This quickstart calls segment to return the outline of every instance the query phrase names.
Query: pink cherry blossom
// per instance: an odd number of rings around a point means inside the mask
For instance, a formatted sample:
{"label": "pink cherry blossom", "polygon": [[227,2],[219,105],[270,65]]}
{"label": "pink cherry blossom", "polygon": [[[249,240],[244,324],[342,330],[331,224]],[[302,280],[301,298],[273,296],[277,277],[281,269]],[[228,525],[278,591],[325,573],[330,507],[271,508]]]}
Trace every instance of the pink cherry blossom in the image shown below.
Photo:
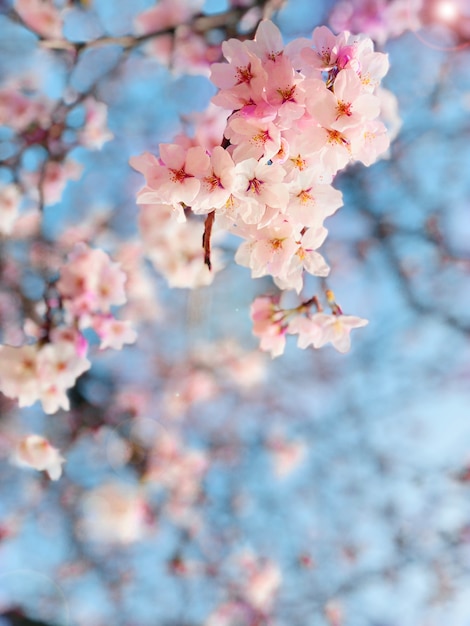
{"label": "pink cherry blossom", "polygon": [[62,34],[62,22],[59,11],[51,0],[15,0],[15,9],[29,28],[43,36],[49,38],[61,38]]}
{"label": "pink cherry blossom", "polygon": [[235,165],[228,151],[220,146],[214,148],[210,158],[210,163],[208,168],[205,173],[201,176],[199,193],[193,201],[192,210],[195,214],[204,214],[209,212],[214,209],[218,209],[224,207],[233,189],[235,180]]}
{"label": "pink cherry blossom", "polygon": [[[200,179],[209,167],[210,159],[202,147],[196,146],[185,150],[182,146],[175,144],[160,144],[160,164],[155,159],[149,167],[150,158],[146,157],[144,168],[148,186],[139,192],[137,200],[139,204],[155,204],[159,202],[169,203],[175,206],[182,204],[191,205],[200,188]],[[142,160],[134,159],[131,164],[141,166]]]}
{"label": "pink cherry blossom", "polygon": [[279,128],[272,122],[254,117],[244,116],[241,112],[231,117],[227,125],[225,136],[230,140],[231,144],[236,146],[232,155],[235,162],[240,162],[252,158],[258,160],[262,158],[266,160],[272,159],[278,152],[281,146],[281,134]]}
{"label": "pink cherry blossom", "polygon": [[303,116],[305,109],[304,103],[305,99],[305,92],[302,87],[303,76],[296,72],[291,62],[287,56],[284,56],[277,60],[268,61],[265,67],[268,70],[269,80],[266,87],[266,99],[269,104],[276,108],[278,117],[277,123],[280,128],[287,129],[291,128],[295,125],[295,121]]}
{"label": "pink cherry blossom", "polygon": [[309,228],[299,237],[298,246],[296,253],[290,257],[289,262],[283,266],[283,271],[274,277],[274,281],[281,290],[295,289],[298,294],[301,291],[304,283],[303,279],[304,271],[316,276],[326,277],[329,273],[330,269],[322,255],[315,250],[321,246],[325,239],[327,234],[327,230],[321,226],[316,228]]}
{"label": "pink cherry blossom", "polygon": [[[186,229],[176,227],[188,217],[207,214],[214,210],[216,228],[230,231],[243,240],[235,255],[236,262],[250,268],[253,277],[271,275],[279,289],[302,292],[305,273],[326,278],[330,269],[318,250],[327,234],[322,222],[342,205],[342,195],[330,185],[337,172],[356,160],[372,165],[386,150],[389,142],[387,130],[380,118],[382,102],[387,109],[387,98],[380,97],[379,84],[388,69],[388,55],[375,52],[371,38],[346,32],[335,35],[327,27],[315,28],[311,40],[298,40],[285,47],[278,28],[267,20],[261,20],[253,41],[230,40],[221,46],[227,62],[212,65],[211,80],[219,89],[212,104],[232,110],[224,126],[222,145],[216,145],[216,138],[197,146],[195,139],[180,134],[173,144],[160,144],[160,158],[146,154],[132,159],[130,164],[145,175],[146,186],[138,192],[138,203],[142,205],[141,222],[147,252],[154,264],[174,285],[183,286],[199,284],[192,269],[203,253],[192,249],[186,235],[197,228],[190,218]],[[346,347],[347,339],[330,338],[326,330],[313,325],[308,309],[314,302],[322,310],[315,296],[297,308],[283,311],[277,303],[273,310],[255,305],[255,333],[260,337],[261,347],[276,356],[283,352],[287,328],[294,329],[299,323],[299,343],[307,345],[330,341],[339,349]],[[178,262],[169,263],[169,249]],[[341,313],[339,308],[331,308],[335,315]],[[178,220],[170,219],[172,209]]]}
{"label": "pink cherry blossom", "polygon": [[240,212],[243,219],[246,223],[257,223],[262,217],[267,205],[281,210],[286,208],[289,199],[288,188],[281,183],[286,171],[281,166],[276,164],[269,165],[251,158],[236,164],[236,177],[233,195],[242,201]]}
{"label": "pink cherry blossom", "polygon": [[111,316],[96,316],[92,324],[94,329],[97,333],[101,340],[100,349],[111,348],[118,350],[122,349],[123,345],[127,344],[131,344],[135,342],[137,338],[137,333],[132,327],[132,323],[128,320],[118,320]]}
{"label": "pink cherry blossom", "polygon": [[62,473],[62,465],[65,461],[58,449],[52,446],[46,438],[33,434],[23,438],[18,442],[13,459],[16,464],[21,466],[30,467],[39,471],[46,471],[50,479],[55,481],[59,479]]}
{"label": "pink cherry blossom", "polygon": [[348,129],[359,126],[367,120],[375,119],[380,114],[380,103],[377,97],[369,93],[364,93],[361,81],[356,72],[350,69],[345,69],[338,74],[334,82],[334,92],[324,88],[319,95],[308,107],[311,114],[323,127],[334,129],[343,132]]}
{"label": "pink cherry blossom", "polygon": [[95,311],[108,312],[111,306],[125,303],[126,299],[124,288],[126,276],[117,263],[112,262],[107,254],[99,249],[92,249],[83,243],[78,243],[68,258],[67,264],[63,266],[57,287],[62,297],[66,299],[66,307],[75,314],[91,313]]}
{"label": "pink cherry blossom", "polygon": [[263,228],[247,227],[243,229],[243,235],[248,239],[240,245],[235,256],[236,263],[251,268],[253,279],[269,274],[275,277],[284,275],[289,264],[299,247],[300,231],[295,225],[280,217]]}
{"label": "pink cherry blossom", "polygon": [[306,48],[300,53],[307,67],[303,66],[302,69],[308,73],[308,68],[321,72],[330,70],[334,68],[336,64],[339,48],[346,42],[346,34],[342,33],[338,35],[334,35],[326,26],[321,26],[314,29],[312,36],[314,49]]}
{"label": "pink cherry blossom", "polygon": [[329,19],[331,26],[336,30],[349,30],[355,32],[364,32],[380,44],[384,44],[389,38],[398,36],[406,30],[418,30],[421,25],[419,14],[423,4],[422,0],[392,0],[388,3],[384,0],[342,0],[334,5]]}
{"label": "pink cherry blossom", "polygon": [[280,31],[272,21],[268,20],[262,20],[259,24],[255,34],[254,40],[245,42],[246,47],[255,55],[260,58],[263,64],[269,61],[278,61],[283,54],[284,46],[282,35]]}
{"label": "pink cherry blossom", "polygon": [[271,357],[274,358],[283,354],[286,341],[285,335],[287,330],[287,326],[284,322],[284,314],[279,307],[279,298],[272,296],[263,296],[255,299],[251,306],[250,313],[253,324],[253,334],[260,338],[260,349],[271,353]]}
{"label": "pink cherry blossom", "polygon": [[361,161],[364,165],[369,166],[375,162],[379,157],[384,155],[390,146],[390,138],[386,127],[381,121],[373,120],[366,123],[363,127],[360,134],[353,136],[351,142],[351,148],[355,159]]}
{"label": "pink cherry blossom", "polygon": [[81,502],[83,514],[80,530],[83,539],[114,544],[128,544],[138,540],[144,536],[145,530],[145,501],[141,492],[137,487],[119,482],[107,482],[86,493]]}
{"label": "pink cherry blossom", "polygon": [[307,451],[304,441],[290,441],[286,438],[277,436],[269,442],[268,447],[272,457],[276,476],[280,478],[284,478],[291,474],[301,463],[304,458]]}
{"label": "pink cherry blossom", "polygon": [[4,346],[0,346],[0,391],[6,396],[12,398],[17,398],[20,407],[32,405],[38,398],[39,394],[37,364],[37,359],[38,349],[36,345],[25,345],[20,347]]}
{"label": "pink cherry blossom", "polygon": [[[306,333],[304,329],[302,340],[302,345],[306,341],[311,342],[315,348],[319,348],[326,344],[331,342],[337,351],[343,353],[349,351],[351,343],[350,338],[350,333],[352,329],[362,327],[368,324],[367,320],[355,316],[339,315],[331,315],[323,313],[316,313],[310,317],[311,331]],[[313,328],[315,326],[319,331],[318,336]],[[304,346],[299,344],[300,348]]]}
{"label": "pink cherry blossom", "polygon": [[157,32],[169,28],[183,24],[191,19],[191,17],[199,12],[203,5],[202,0],[161,0],[158,4],[140,13],[136,18],[135,23],[137,28],[137,32],[144,33]]}
{"label": "pink cherry blossom", "polygon": [[87,358],[78,354],[73,343],[66,341],[61,341],[57,343],[49,343],[40,348],[37,355],[37,371],[39,387],[39,396],[46,413],[54,413],[60,408],[68,411],[70,404],[65,392],[69,388],[73,387],[78,377],[87,370],[91,365]]}
{"label": "pink cherry blossom", "polygon": [[102,102],[97,101],[92,97],[88,97],[84,102],[85,109],[86,113],[85,126],[83,130],[79,132],[79,138],[81,143],[86,147],[93,149],[101,149],[104,144],[113,138],[113,134],[108,129],[106,125],[107,121],[107,106]]}
{"label": "pink cherry blossom", "polygon": [[[212,251],[212,271],[204,263],[204,252],[201,245],[203,230],[203,223],[192,219],[185,222],[178,222],[174,217],[171,206],[163,204],[142,206],[140,215],[139,224],[144,243],[144,247],[147,255],[155,267],[166,279],[170,286],[180,288],[192,288],[211,284],[216,274],[223,266],[220,254],[215,247]],[[217,239],[216,231],[213,236]]]}
{"label": "pink cherry blossom", "polygon": [[333,214],[338,208],[342,206],[342,196],[341,192],[335,189],[330,185],[317,183],[317,176],[315,170],[309,169],[300,172],[289,185],[290,199],[287,212],[297,223],[310,227],[322,225],[325,218]]}
{"label": "pink cherry blossom", "polygon": [[242,566],[246,573],[246,578],[242,593],[251,606],[261,611],[267,612],[271,609],[282,580],[281,572],[277,564],[271,560],[262,560],[257,558],[252,554],[248,553],[243,555],[240,560]]}
{"label": "pink cherry blossom", "polygon": [[229,63],[214,63],[211,67],[211,80],[221,91],[211,100],[216,104],[225,108],[234,109],[251,102],[260,102],[267,76],[259,57],[252,53],[244,43],[236,39],[230,39],[222,44],[222,52]]}
{"label": "pink cherry blossom", "polygon": [[45,412],[51,414],[60,409],[68,410],[70,406],[66,391],[75,384],[77,378],[91,366],[87,358],[77,350],[74,344],[68,341],[61,340],[59,335],[59,341],[55,343],[37,344],[18,347],[0,346],[0,391],[8,397],[17,398],[20,406],[30,406],[39,400]]}
{"label": "pink cherry blossom", "polygon": [[10,235],[13,231],[14,226],[19,216],[19,208],[21,200],[20,190],[16,184],[12,183],[0,186],[0,234],[5,235]]}

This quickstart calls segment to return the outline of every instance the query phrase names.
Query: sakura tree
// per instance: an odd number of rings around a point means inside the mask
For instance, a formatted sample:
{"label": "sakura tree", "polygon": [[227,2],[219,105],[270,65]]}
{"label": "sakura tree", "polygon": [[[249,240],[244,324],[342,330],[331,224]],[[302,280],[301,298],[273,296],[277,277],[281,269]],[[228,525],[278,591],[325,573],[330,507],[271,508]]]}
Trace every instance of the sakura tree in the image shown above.
{"label": "sakura tree", "polygon": [[468,261],[465,220],[468,161],[468,10],[464,3],[448,2],[265,2],[140,2],[15,0],[1,3],[0,172],[1,291],[0,386],[2,480],[0,606],[5,623],[26,624],[26,616],[49,624],[197,625],[324,624],[328,626],[379,624],[464,623],[468,543],[466,386],[468,367]]}

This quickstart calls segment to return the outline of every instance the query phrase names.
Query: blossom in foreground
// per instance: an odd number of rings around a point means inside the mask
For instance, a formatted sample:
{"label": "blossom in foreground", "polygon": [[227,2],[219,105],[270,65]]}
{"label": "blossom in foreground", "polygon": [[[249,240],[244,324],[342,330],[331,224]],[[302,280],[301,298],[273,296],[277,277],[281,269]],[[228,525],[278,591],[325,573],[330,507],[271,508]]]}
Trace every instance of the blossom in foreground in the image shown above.
{"label": "blossom in foreground", "polygon": [[16,464],[21,466],[30,467],[39,471],[46,471],[52,481],[58,480],[62,473],[62,465],[65,461],[59,450],[51,445],[47,439],[41,436],[33,434],[25,437],[18,443],[13,459]]}
{"label": "blossom in foreground", "polygon": [[[379,84],[389,68],[388,55],[374,51],[373,41],[365,35],[353,35],[347,30],[336,35],[325,26],[314,29],[311,39],[299,39],[285,46],[279,29],[269,20],[261,20],[253,41],[228,40],[221,45],[226,62],[212,64],[211,79],[219,91],[211,100],[218,107],[230,110],[218,145],[197,145],[198,140],[180,136],[172,144],[160,144],[158,156],[147,154],[131,158],[131,165],[145,176],[145,185],[137,194],[137,203],[143,205],[141,222],[144,238],[149,241],[151,233],[158,233],[147,248],[156,267],[173,283],[175,274],[193,275],[192,264],[200,262],[201,254],[187,254],[191,247],[185,244],[183,256],[174,233],[174,219],[194,224],[201,215],[207,215],[204,225],[204,262],[212,277],[210,239],[213,225],[243,239],[235,255],[235,262],[250,269],[253,279],[269,275],[281,291],[295,290],[299,295],[304,288],[306,273],[324,279],[331,270],[320,251],[328,232],[323,222],[342,205],[342,194],[332,186],[334,176],[351,162],[360,161],[367,166],[386,154],[391,139],[385,122],[396,126],[393,102]],[[264,297],[255,300],[251,309],[255,335],[260,339],[261,349],[275,357],[283,353],[287,334],[297,334],[299,347],[320,347],[330,342],[340,353],[350,349],[350,330],[368,323],[360,318],[343,315],[340,308],[329,302],[331,314],[324,313],[320,305],[312,315],[309,307],[320,304],[315,297],[291,309],[281,309],[278,298]],[[198,281],[178,278],[178,286],[197,286]],[[161,254],[161,241],[171,242]]]}

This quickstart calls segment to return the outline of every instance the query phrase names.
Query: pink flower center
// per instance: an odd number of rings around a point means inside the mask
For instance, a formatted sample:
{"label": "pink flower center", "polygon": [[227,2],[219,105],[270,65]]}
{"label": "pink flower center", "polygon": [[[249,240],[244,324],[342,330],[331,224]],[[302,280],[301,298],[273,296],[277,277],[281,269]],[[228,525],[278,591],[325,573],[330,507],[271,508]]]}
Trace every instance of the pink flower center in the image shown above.
{"label": "pink flower center", "polygon": [[243,67],[237,67],[236,76],[237,80],[237,84],[248,83],[248,84],[252,81],[253,75],[251,69],[251,64],[250,62],[247,66]]}
{"label": "pink flower center", "polygon": [[310,189],[306,190],[303,190],[297,194],[297,197],[302,204],[306,204],[314,200],[313,196],[309,194]]}
{"label": "pink flower center", "polygon": [[265,131],[261,131],[252,138],[253,143],[259,143],[263,145],[271,138],[268,130],[263,130]]}
{"label": "pink flower center", "polygon": [[344,101],[339,101],[336,108],[337,114],[336,120],[345,115],[349,117],[352,116],[352,110],[351,112],[352,103],[342,102]]}
{"label": "pink flower center", "polygon": [[295,167],[301,171],[303,171],[306,167],[306,161],[299,154],[295,157],[290,158],[290,160],[294,165]]}
{"label": "pink flower center", "polygon": [[172,182],[176,182],[181,183],[187,178],[191,176],[186,173],[184,169],[185,168],[182,168],[178,170],[170,169],[171,175],[170,173],[170,178]]}
{"label": "pink flower center", "polygon": [[328,143],[333,144],[335,143],[341,145],[345,146],[349,146],[349,142],[347,138],[338,131],[329,129],[331,130],[327,130],[328,138]]}
{"label": "pink flower center", "polygon": [[296,90],[296,86],[294,85],[283,89],[279,89],[277,90],[283,99],[283,103],[284,102],[290,101],[295,102],[294,94]]}
{"label": "pink flower center", "polygon": [[204,178],[204,182],[209,186],[210,190],[210,191],[214,191],[217,188],[223,188],[223,186],[221,183],[220,178],[216,176],[214,172],[213,172],[211,176],[208,176]]}
{"label": "pink flower center", "polygon": [[261,181],[255,178],[254,178],[249,181],[248,186],[246,191],[248,192],[251,191],[256,194],[259,195],[261,190],[261,186],[263,185],[263,181]]}

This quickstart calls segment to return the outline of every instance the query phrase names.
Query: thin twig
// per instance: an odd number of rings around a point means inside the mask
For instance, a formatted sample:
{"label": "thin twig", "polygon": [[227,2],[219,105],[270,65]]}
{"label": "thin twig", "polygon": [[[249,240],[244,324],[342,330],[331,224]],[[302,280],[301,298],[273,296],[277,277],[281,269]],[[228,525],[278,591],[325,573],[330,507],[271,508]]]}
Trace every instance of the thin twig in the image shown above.
{"label": "thin twig", "polygon": [[213,209],[207,216],[204,225],[204,231],[202,241],[204,252],[204,262],[210,270],[212,269],[211,258],[211,237],[212,229],[215,217],[215,212]]}

